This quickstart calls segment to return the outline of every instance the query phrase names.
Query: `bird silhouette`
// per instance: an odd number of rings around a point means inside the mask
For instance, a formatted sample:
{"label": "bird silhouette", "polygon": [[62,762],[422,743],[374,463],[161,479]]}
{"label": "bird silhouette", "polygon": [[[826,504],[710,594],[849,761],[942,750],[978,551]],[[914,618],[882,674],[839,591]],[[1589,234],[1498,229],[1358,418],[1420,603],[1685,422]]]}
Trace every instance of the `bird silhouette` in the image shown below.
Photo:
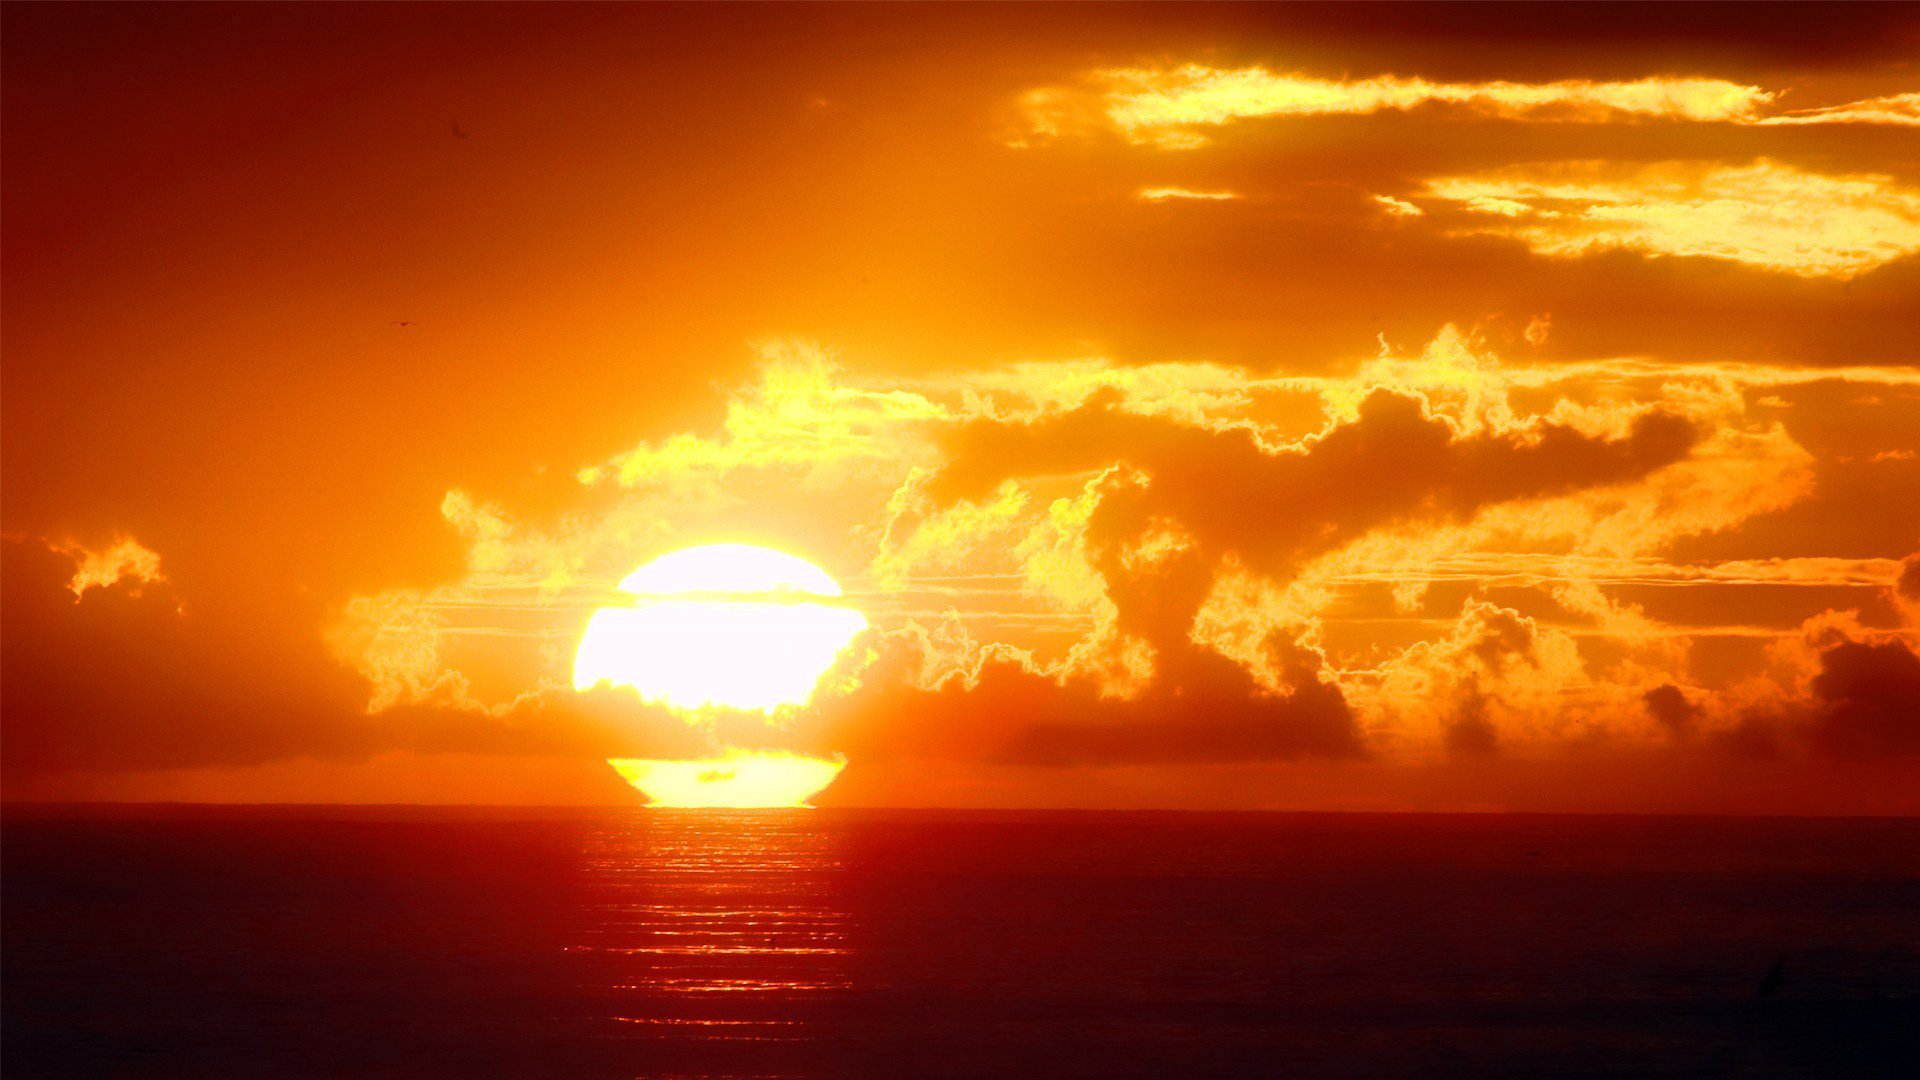
{"label": "bird silhouette", "polygon": [[1773,964],[1764,976],[1757,989],[1758,996],[1764,998],[1773,996],[1782,982],[1785,957],[1781,956]]}
{"label": "bird silhouette", "polygon": [[453,137],[463,139],[468,137],[468,134],[460,125],[457,120],[450,120],[450,126]]}
{"label": "bird silhouette", "polygon": [[411,321],[395,320],[391,324],[400,327],[406,328],[419,326],[419,324]]}

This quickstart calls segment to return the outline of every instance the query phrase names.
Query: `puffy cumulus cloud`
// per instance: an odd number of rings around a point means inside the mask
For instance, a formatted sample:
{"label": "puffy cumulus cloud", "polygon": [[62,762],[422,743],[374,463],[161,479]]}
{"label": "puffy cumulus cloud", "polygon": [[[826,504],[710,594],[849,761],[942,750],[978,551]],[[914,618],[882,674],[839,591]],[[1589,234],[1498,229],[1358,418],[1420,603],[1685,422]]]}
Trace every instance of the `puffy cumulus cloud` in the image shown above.
{"label": "puffy cumulus cloud", "polygon": [[73,541],[51,541],[46,544],[50,549],[74,560],[75,568],[68,587],[77,601],[90,589],[111,587],[127,581],[136,592],[142,585],[167,582],[160,568],[160,556],[132,537],[121,535],[104,547],[95,548]]}
{"label": "puffy cumulus cloud", "polygon": [[[1232,424],[1199,424],[1127,410],[1120,391],[1100,392],[1074,408],[1024,420],[979,419],[958,425],[946,443],[947,465],[921,488],[940,507],[990,503],[1010,483],[1089,475],[1070,580],[1096,583],[1100,601],[1087,639],[1048,673],[1063,679],[1092,671],[1074,666],[1127,651],[1129,679],[1094,679],[1111,694],[1131,700],[1151,697],[1199,651],[1237,664],[1247,685],[1281,695],[1302,685],[1301,670],[1275,667],[1273,642],[1309,649],[1330,594],[1330,559],[1372,563],[1401,539],[1411,563],[1472,542],[1476,523],[1495,508],[1636,486],[1684,460],[1699,438],[1692,421],[1659,408],[1638,408],[1590,430],[1544,417],[1518,415],[1493,383],[1494,367],[1451,332],[1429,349],[1423,378],[1408,370],[1392,391],[1370,378],[1423,365],[1416,360],[1382,360],[1367,377],[1328,391],[1329,426],[1295,443],[1262,439],[1256,430]],[[1456,723],[1519,729],[1523,739],[1549,737],[1531,718],[1562,715],[1563,693],[1586,680],[1576,646],[1565,632],[1528,630],[1525,664],[1497,662],[1486,652],[1488,609],[1470,607],[1453,647],[1427,646],[1404,657],[1385,680],[1347,679],[1317,667],[1311,677],[1360,705],[1382,746],[1430,744]],[[1061,499],[1050,510],[1065,514],[1073,504]]]}
{"label": "puffy cumulus cloud", "polygon": [[[1657,555],[1675,540],[1737,528],[1751,517],[1794,504],[1812,489],[1811,458],[1775,419],[1749,412],[1748,374],[1760,384],[1799,377],[1787,372],[1631,362],[1509,368],[1451,329],[1411,356],[1388,350],[1347,378],[1273,381],[1312,386],[1328,424],[1297,438],[1264,428],[1231,406],[1213,416],[1146,410],[1114,386],[1048,408],[958,422],[946,442],[947,466],[912,485],[923,516],[950,524],[1023,490],[1061,489],[973,538],[962,527],[941,532],[939,567],[1005,568],[1023,576],[1030,596],[1086,615],[1086,635],[1044,672],[1082,672],[1120,699],[1154,685],[1156,656],[1196,645],[1243,665],[1256,687],[1284,693],[1287,681],[1262,660],[1262,642],[1274,637],[1311,646],[1341,632],[1355,587],[1390,583],[1401,606],[1417,607],[1432,583],[1527,589],[1561,614],[1557,627],[1533,621],[1524,660],[1493,664],[1448,639],[1479,640],[1490,617],[1472,605],[1417,650],[1374,658],[1334,649],[1322,674],[1362,720],[1368,745],[1388,751],[1660,736],[1639,698],[1685,669],[1689,628],[1668,626],[1613,594],[1619,587],[1658,583],[1880,585],[1890,576],[1889,560],[1817,559],[1682,564]],[[1056,593],[1031,584],[1049,579],[1071,583]],[[1250,379],[1239,401],[1270,387]],[[906,521],[892,535],[897,545],[913,534]],[[1009,546],[1024,520],[1030,535]]]}
{"label": "puffy cumulus cloud", "polygon": [[[771,348],[758,380],[735,393],[713,426],[646,443],[582,472],[571,510],[533,518],[473,493],[449,492],[441,513],[468,541],[468,573],[438,588],[366,595],[345,606],[330,641],[363,682],[368,723],[471,725],[510,742],[551,723],[577,743],[711,746],[715,740],[868,756],[1088,765],[1368,756],[1394,760],[1496,755],[1505,760],[1601,741],[1668,743],[1678,713],[1663,685],[1699,707],[1689,745],[1718,745],[1755,707],[1813,693],[1814,657],[1735,695],[1705,687],[1689,668],[1694,635],[1781,631],[1663,622],[1631,589],[1883,588],[1900,574],[1893,558],[1821,556],[1685,560],[1670,549],[1806,500],[1813,487],[1812,457],[1760,398],[1810,382],[1900,387],[1912,372],[1624,360],[1505,364],[1474,334],[1449,327],[1415,351],[1388,346],[1342,375],[1265,375],[1205,363],[1123,366],[1092,358],[893,377],[854,373],[812,348]],[[633,566],[676,545],[741,537],[819,559],[873,624],[812,707],[774,726],[675,720],[614,691],[575,696],[566,681],[580,628]]]}
{"label": "puffy cumulus cloud", "polygon": [[1775,111],[1781,92],[1714,77],[1657,75],[1632,80],[1448,81],[1390,74],[1361,78],[1331,78],[1274,70],[1258,65],[1227,69],[1192,63],[1175,66],[1108,68],[1086,72],[1073,85],[1030,89],[1019,98],[1019,126],[1009,141],[1021,147],[1061,137],[1109,130],[1136,144],[1175,151],[1206,146],[1208,130],[1233,122],[1260,118],[1359,115],[1439,107],[1463,116],[1532,122],[1611,123],[1656,120],[1747,125],[1864,124],[1920,124],[1920,94],[1900,93],[1814,108]]}
{"label": "puffy cumulus cloud", "polygon": [[1719,749],[1745,755],[1778,755],[1797,748],[1843,760],[1902,759],[1920,755],[1920,657],[1915,654],[1910,633],[1865,628],[1854,611],[1829,611],[1808,620],[1796,634],[1779,639],[1769,649],[1769,670],[1702,702],[1700,711],[1712,726],[1711,737]]}
{"label": "puffy cumulus cloud", "polygon": [[1821,653],[1819,672],[1811,679],[1810,737],[1819,749],[1843,757],[1874,758],[1920,754],[1920,659],[1905,641],[1889,639],[1877,642],[1844,641]]}
{"label": "puffy cumulus cloud", "polygon": [[1483,600],[1469,600],[1446,636],[1414,644],[1385,664],[1374,691],[1364,696],[1376,738],[1418,749],[1439,746],[1452,754],[1484,755],[1496,752],[1504,738],[1532,744],[1582,735],[1620,711],[1615,700],[1591,701],[1589,675],[1577,645],[1566,631],[1542,627],[1536,619]]}
{"label": "puffy cumulus cloud", "polygon": [[1716,259],[1806,277],[1850,278],[1920,250],[1920,193],[1880,174],[1826,175],[1763,159],[1742,166],[1696,161],[1644,165],[1586,162],[1533,165],[1427,180],[1424,194],[1458,209],[1452,227],[1459,233],[1511,236],[1543,256],[1576,257],[1609,250],[1627,250],[1654,256],[1689,256]]}
{"label": "puffy cumulus cloud", "polygon": [[[1683,560],[1670,549],[1807,498],[1811,458],[1759,398],[1816,382],[1880,394],[1909,385],[1912,372],[1622,360],[1507,365],[1473,334],[1449,328],[1415,351],[1389,347],[1343,374],[1299,378],[1198,363],[1126,367],[1090,358],[888,378],[849,372],[816,349],[772,348],[758,379],[735,393],[712,427],[646,443],[584,471],[563,509],[535,515],[477,492],[448,491],[439,512],[468,548],[465,574],[438,586],[367,593],[335,610],[323,640],[217,609],[203,613],[134,548],[103,547],[91,566],[119,584],[73,588],[91,553],[31,543],[7,558],[6,713],[9,775],[128,765],[237,765],[299,755],[350,758],[399,750],[645,756],[701,755],[720,743],[1022,765],[1115,765],[1370,757],[1385,761],[1532,755],[1607,739],[1656,743],[1689,728],[1688,746],[1858,755],[1902,747],[1900,642],[1848,624],[1776,643],[1766,675],[1716,690],[1688,670],[1693,634],[1774,631],[1664,623],[1628,597],[1633,588],[1885,590],[1912,576],[1911,561],[1853,556]],[[745,535],[819,559],[874,624],[809,709],[772,727],[751,716],[685,719],[616,691],[572,692],[567,677],[581,628],[635,564],[674,546]],[[182,710],[195,716],[192,740],[176,735]]]}
{"label": "puffy cumulus cloud", "polygon": [[1272,452],[1247,430],[1198,428],[1126,412],[1105,395],[1067,413],[1031,423],[972,422],[959,427],[948,445],[949,461],[932,483],[937,498],[978,499],[1009,477],[1083,474],[1121,462],[1145,471],[1148,481],[1110,484],[1088,526],[1099,560],[1118,561],[1159,520],[1170,520],[1193,534],[1216,558],[1231,554],[1258,573],[1286,577],[1305,559],[1353,541],[1372,529],[1406,522],[1459,520],[1492,503],[1635,479],[1682,458],[1696,437],[1685,419],[1663,411],[1640,414],[1620,438],[1593,438],[1568,425],[1540,420],[1497,433],[1462,434],[1448,418],[1430,413],[1420,398],[1379,387],[1360,400],[1353,420],[1334,425],[1301,447]]}
{"label": "puffy cumulus cloud", "polygon": [[1306,756],[1355,757],[1364,752],[1351,712],[1338,688],[1322,678],[1320,658],[1276,638],[1272,663],[1289,673],[1291,685],[1279,693],[1259,685],[1245,667],[1207,649],[1175,642],[1157,658],[1157,677],[1128,695],[1114,695],[1097,675],[1066,663],[1045,667],[1020,650],[979,642],[951,623],[930,631],[916,624],[890,636],[860,690],[828,704],[815,741],[818,748],[839,748],[858,758],[943,758],[1033,766],[1229,763],[1292,759]]}
{"label": "puffy cumulus cloud", "polygon": [[1690,735],[1696,718],[1700,710],[1678,687],[1670,683],[1664,683],[1645,692],[1641,697],[1649,714],[1657,721],[1676,739],[1685,739]]}
{"label": "puffy cumulus cloud", "polygon": [[1901,563],[1895,586],[1896,596],[1905,601],[1920,604],[1920,555],[1908,555]]}
{"label": "puffy cumulus cloud", "polygon": [[712,480],[740,469],[783,470],[805,484],[823,488],[899,460],[903,442],[917,425],[947,418],[946,408],[908,390],[877,390],[848,385],[837,378],[837,366],[826,352],[811,346],[781,342],[762,346],[762,380],[731,398],[720,435],[712,437],[684,434],[634,448],[604,465],[583,469],[579,478],[586,484],[610,483],[625,488],[672,488]]}
{"label": "puffy cumulus cloud", "polygon": [[946,417],[948,408],[908,389],[877,390],[845,384],[828,354],[809,346],[782,343],[765,346],[758,380],[732,397],[715,434],[682,433],[637,447],[578,472],[578,508],[551,520],[530,520],[465,491],[449,491],[440,513],[468,544],[466,576],[440,587],[362,595],[345,604],[328,637],[337,655],[367,679],[372,712],[403,706],[438,707],[501,717],[568,697],[572,645],[594,609],[616,597],[616,582],[652,555],[706,538],[764,533],[767,520],[813,520],[824,497],[851,509],[856,519],[877,519],[899,480],[896,469],[932,466],[931,445],[921,429]]}

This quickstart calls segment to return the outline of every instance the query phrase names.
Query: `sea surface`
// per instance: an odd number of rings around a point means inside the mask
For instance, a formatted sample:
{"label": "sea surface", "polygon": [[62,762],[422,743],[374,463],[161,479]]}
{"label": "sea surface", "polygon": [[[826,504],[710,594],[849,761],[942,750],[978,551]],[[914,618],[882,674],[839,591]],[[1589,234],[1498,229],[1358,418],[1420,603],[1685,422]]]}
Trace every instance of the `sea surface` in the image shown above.
{"label": "sea surface", "polygon": [[718,811],[9,806],[0,832],[0,1049],[7,1077],[537,1076],[541,1077],[1296,1076],[1920,1076],[1920,821],[1629,817],[881,811]]}

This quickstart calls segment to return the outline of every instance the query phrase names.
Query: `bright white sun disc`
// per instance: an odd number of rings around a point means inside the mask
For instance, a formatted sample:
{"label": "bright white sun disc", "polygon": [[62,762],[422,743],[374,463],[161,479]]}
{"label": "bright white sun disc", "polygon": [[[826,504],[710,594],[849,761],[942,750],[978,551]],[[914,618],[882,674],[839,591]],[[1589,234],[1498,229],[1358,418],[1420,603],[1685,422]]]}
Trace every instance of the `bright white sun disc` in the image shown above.
{"label": "bright white sun disc", "polygon": [[690,712],[717,707],[770,713],[809,701],[821,677],[868,622],[859,612],[838,602],[842,591],[829,575],[805,560],[785,553],[744,544],[716,544],[682,550],[651,561],[621,581],[621,591],[634,597],[633,606],[603,607],[590,620],[575,657],[574,686],[583,691],[603,683],[633,688],[643,700]]}

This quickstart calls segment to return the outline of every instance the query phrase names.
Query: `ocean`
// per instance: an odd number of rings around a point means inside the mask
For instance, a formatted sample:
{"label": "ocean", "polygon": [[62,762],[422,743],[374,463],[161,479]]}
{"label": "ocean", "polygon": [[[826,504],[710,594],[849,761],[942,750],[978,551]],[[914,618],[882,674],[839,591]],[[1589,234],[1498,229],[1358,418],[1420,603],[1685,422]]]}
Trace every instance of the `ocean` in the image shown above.
{"label": "ocean", "polygon": [[1027,1077],[1114,1076],[1920,1076],[1920,820],[1643,817],[900,811],[705,811],[10,805],[1,832],[0,1050],[8,1080],[45,1076]]}

